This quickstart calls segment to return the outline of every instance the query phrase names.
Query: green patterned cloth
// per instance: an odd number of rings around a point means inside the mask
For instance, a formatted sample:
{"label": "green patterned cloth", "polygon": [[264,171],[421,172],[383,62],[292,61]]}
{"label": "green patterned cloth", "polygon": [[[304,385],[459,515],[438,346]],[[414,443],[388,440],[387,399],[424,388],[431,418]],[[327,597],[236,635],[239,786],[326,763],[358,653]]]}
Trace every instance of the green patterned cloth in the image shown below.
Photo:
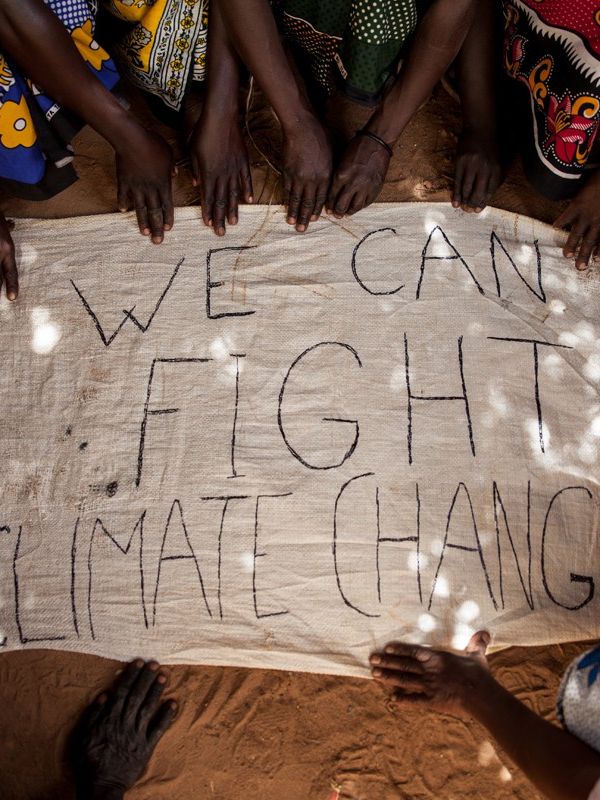
{"label": "green patterned cloth", "polygon": [[341,81],[346,93],[355,100],[368,104],[376,104],[393,74],[406,44],[415,30],[420,12],[425,4],[422,0],[279,0],[275,4],[278,8],[280,21],[285,35],[295,48],[299,48],[304,62],[315,80],[329,92]]}

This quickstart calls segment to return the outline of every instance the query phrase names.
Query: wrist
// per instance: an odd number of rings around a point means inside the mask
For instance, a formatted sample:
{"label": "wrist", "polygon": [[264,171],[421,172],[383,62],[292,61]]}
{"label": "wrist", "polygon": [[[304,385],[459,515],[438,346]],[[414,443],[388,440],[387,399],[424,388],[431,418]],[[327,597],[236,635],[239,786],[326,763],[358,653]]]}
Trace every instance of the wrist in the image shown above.
{"label": "wrist", "polygon": [[482,667],[469,683],[465,690],[465,695],[462,703],[464,710],[481,723],[485,725],[487,719],[490,714],[494,715],[494,708],[504,700],[503,694],[507,691],[500,685],[486,668]]}

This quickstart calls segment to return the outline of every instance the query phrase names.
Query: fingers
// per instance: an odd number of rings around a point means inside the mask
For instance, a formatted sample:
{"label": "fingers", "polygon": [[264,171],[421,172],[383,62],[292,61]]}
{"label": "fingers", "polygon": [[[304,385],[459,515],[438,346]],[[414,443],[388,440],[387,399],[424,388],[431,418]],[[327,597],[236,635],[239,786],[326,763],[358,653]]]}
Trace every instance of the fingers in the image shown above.
{"label": "fingers", "polygon": [[138,709],[136,721],[136,729],[146,731],[151,720],[157,712],[160,703],[161,697],[167,682],[167,677],[163,672],[155,673],[155,677]]}
{"label": "fingers", "polygon": [[147,236],[150,234],[150,227],[148,219],[148,214],[144,195],[138,194],[134,196],[134,208],[136,215],[139,229],[141,234]]}
{"label": "fingers", "polygon": [[133,684],[130,688],[122,708],[122,718],[126,718],[132,720],[136,719],[140,708],[144,702],[149,691],[156,679],[159,668],[159,663],[152,661],[147,663],[139,670],[136,678]]}
{"label": "fingers", "polygon": [[567,258],[573,258],[581,240],[585,233],[583,229],[576,225],[575,225],[570,232],[566,243],[563,250],[564,256]]}
{"label": "fingers", "polygon": [[164,238],[164,225],[162,201],[158,193],[152,193],[146,197],[146,204],[147,218],[150,230],[151,239],[154,244],[161,244]]}
{"label": "fingers", "polygon": [[225,220],[227,211],[228,199],[228,182],[222,178],[218,178],[216,183],[214,201],[213,199],[212,220],[213,229],[218,236],[223,236],[225,233]]}
{"label": "fingers", "polygon": [[235,225],[238,221],[239,184],[238,178],[230,178],[228,191],[227,214],[227,220],[230,225]]}
{"label": "fingers", "polygon": [[250,169],[248,164],[246,161],[240,172],[239,180],[243,198],[245,203],[249,204],[254,203],[252,179]]}
{"label": "fingers", "polygon": [[304,232],[307,228],[313,214],[316,202],[315,191],[315,186],[309,184],[304,190],[300,206],[297,220],[296,229],[299,232]]}
{"label": "fingers", "polygon": [[327,197],[327,190],[328,186],[326,182],[321,182],[317,188],[315,200],[315,204],[311,218],[312,222],[318,220],[322,213]]}
{"label": "fingers", "polygon": [[424,675],[424,670],[423,665],[417,660],[404,656],[398,656],[386,654],[373,654],[370,658],[371,665],[401,672],[413,673],[416,675]]}
{"label": "fingers", "polygon": [[471,638],[465,650],[466,654],[474,654],[484,658],[486,655],[487,648],[491,640],[491,637],[488,631],[477,631]]}
{"label": "fingers", "polygon": [[162,705],[148,726],[147,738],[152,747],[155,747],[158,742],[172,723],[177,713],[177,704],[171,700]]}
{"label": "fingers", "polygon": [[118,208],[122,213],[127,212],[130,208],[130,201],[129,192],[125,185],[119,180],[117,191],[117,200]]}
{"label": "fingers", "polygon": [[372,671],[373,678],[379,682],[389,686],[400,688],[406,691],[423,691],[424,687],[424,677],[415,673],[398,671],[394,669],[388,669],[381,667],[374,667]]}
{"label": "fingers", "polygon": [[352,215],[363,209],[365,207],[370,204],[370,201],[364,192],[357,192],[354,196],[349,206],[347,213],[348,215]]}
{"label": "fingers", "polygon": [[[598,243],[599,239],[598,230],[590,234],[589,232],[583,240],[582,240],[576,260],[576,268],[580,270],[585,270],[589,265],[589,261]],[[8,285],[7,287],[7,295],[8,293]]]}
{"label": "fingers", "polygon": [[342,189],[331,205],[332,212],[336,218],[341,218],[346,214],[354,196],[354,192],[347,189]]}
{"label": "fingers", "polygon": [[489,195],[489,182],[490,176],[488,170],[482,171],[477,175],[471,195],[469,200],[467,201],[470,206],[474,208],[477,213],[481,212],[487,203]]}
{"label": "fingers", "polygon": [[296,225],[298,219],[300,208],[300,204],[302,200],[302,187],[298,186],[295,182],[291,187],[287,203],[288,207],[287,222],[291,225]]}
{"label": "fingers", "polygon": [[459,208],[463,202],[463,194],[462,190],[464,177],[465,167],[464,160],[460,158],[456,162],[454,190],[452,200],[452,204],[454,208]]}
{"label": "fingers", "polygon": [[423,693],[413,693],[400,690],[395,690],[391,696],[391,700],[398,703],[403,702],[417,705],[419,704],[426,705],[430,703],[430,699],[429,696]]}
{"label": "fingers", "polygon": [[9,301],[16,301],[19,289],[18,274],[15,256],[14,245],[10,236],[7,242],[0,241],[0,290],[4,279],[6,294]]}
{"label": "fingers", "polygon": [[174,209],[171,186],[169,185],[164,187],[161,192],[161,202],[163,213],[163,223],[165,231],[169,231],[173,228],[174,222]]}
{"label": "fingers", "polygon": [[419,662],[423,665],[430,661],[433,653],[431,649],[418,645],[399,642],[392,642],[385,646],[385,654],[390,655],[407,658]]}
{"label": "fingers", "polygon": [[121,674],[115,688],[114,695],[113,709],[119,714],[122,710],[131,688],[135,683],[144,665],[143,659],[138,659],[126,665],[127,666]]}
{"label": "fingers", "polygon": [[578,215],[578,211],[572,203],[567,206],[567,207],[559,216],[554,222],[553,226],[557,228],[564,228],[572,223],[576,219]]}
{"label": "fingers", "polygon": [[79,725],[84,728],[88,728],[94,725],[100,716],[101,712],[106,708],[108,697],[107,693],[103,692],[98,696],[95,699],[85,710],[80,721]]}

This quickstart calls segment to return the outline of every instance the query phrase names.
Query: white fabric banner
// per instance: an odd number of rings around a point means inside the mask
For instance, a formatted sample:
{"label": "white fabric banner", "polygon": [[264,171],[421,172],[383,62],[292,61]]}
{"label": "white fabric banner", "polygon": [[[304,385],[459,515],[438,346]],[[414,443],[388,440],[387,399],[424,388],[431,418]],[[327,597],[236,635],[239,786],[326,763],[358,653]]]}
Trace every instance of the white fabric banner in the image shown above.
{"label": "white fabric banner", "polygon": [[196,662],[365,675],[368,653],[392,638],[461,647],[474,629],[488,627],[497,647],[600,637],[599,576],[600,292],[597,276],[577,273],[556,247],[564,236],[541,224],[497,209],[470,216],[443,204],[376,205],[352,219],[320,221],[300,236],[286,226],[281,208],[245,208],[239,225],[220,240],[202,226],[197,209],[179,209],[175,228],[159,248],[138,235],[131,218],[113,215],[53,221],[20,220],[14,232],[23,286],[18,304],[0,303],[2,501],[0,511],[0,640],[3,650],[44,646],[125,659],[140,655],[168,662]]}

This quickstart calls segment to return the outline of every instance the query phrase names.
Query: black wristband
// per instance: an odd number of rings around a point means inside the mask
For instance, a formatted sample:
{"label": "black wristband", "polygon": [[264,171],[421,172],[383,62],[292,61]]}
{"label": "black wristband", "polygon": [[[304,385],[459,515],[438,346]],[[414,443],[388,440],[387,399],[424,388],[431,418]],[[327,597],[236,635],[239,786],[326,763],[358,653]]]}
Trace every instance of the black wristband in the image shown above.
{"label": "black wristband", "polygon": [[393,151],[391,146],[376,134],[364,128],[357,131],[356,134],[358,136],[364,136],[376,142],[384,148],[387,152],[390,158],[393,156]]}

